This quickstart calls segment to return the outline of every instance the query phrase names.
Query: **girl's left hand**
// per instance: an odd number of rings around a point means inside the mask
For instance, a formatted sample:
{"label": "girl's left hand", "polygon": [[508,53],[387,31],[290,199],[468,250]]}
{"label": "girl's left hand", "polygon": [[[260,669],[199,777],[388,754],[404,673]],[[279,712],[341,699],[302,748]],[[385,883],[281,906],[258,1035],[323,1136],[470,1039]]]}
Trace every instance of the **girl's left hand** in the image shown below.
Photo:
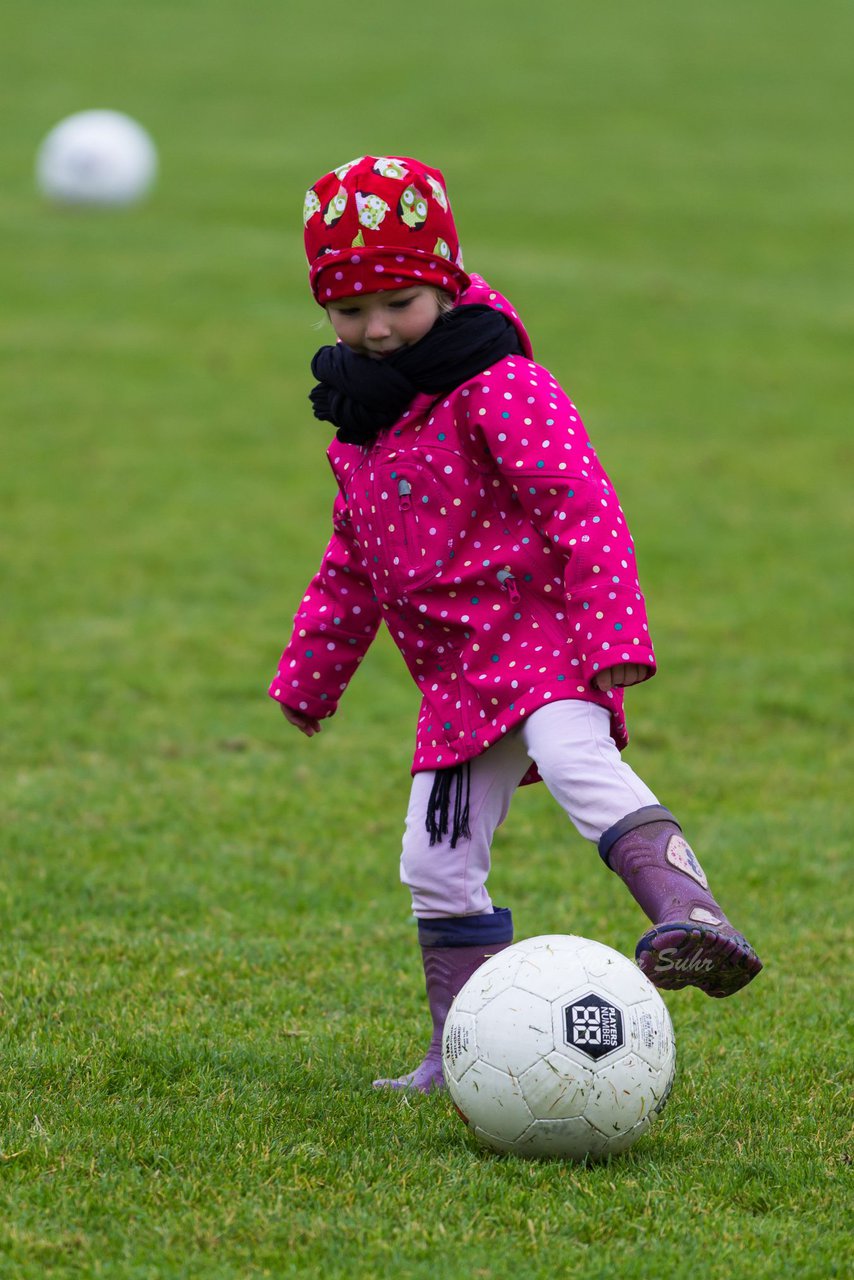
{"label": "girl's left hand", "polygon": [[650,668],[640,664],[627,663],[613,666],[598,673],[593,682],[595,688],[603,692],[615,687],[624,687],[640,683],[648,679],[651,674]]}

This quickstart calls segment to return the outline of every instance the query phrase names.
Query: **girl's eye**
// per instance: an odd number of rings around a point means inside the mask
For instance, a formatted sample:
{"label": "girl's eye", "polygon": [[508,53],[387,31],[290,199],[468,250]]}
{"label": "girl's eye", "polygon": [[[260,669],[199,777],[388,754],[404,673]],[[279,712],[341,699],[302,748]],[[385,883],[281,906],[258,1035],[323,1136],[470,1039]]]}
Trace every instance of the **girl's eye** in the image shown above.
{"label": "girl's eye", "polygon": [[390,309],[401,310],[407,308],[413,301],[412,297],[407,299],[393,301],[388,304]]}

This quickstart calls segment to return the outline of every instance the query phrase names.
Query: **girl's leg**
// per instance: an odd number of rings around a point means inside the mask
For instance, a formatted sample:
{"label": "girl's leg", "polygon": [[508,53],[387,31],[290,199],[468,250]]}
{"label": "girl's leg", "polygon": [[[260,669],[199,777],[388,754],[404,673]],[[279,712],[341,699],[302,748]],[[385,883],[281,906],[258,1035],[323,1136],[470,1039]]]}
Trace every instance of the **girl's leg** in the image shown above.
{"label": "girl's leg", "polygon": [[535,763],[547,787],[582,835],[590,841],[598,841],[602,834],[627,814],[658,802],[656,796],[623,760],[610,735],[610,716],[606,709],[589,702],[566,700],[542,706],[523,722],[521,733],[528,755]]}
{"label": "girl's leg", "polygon": [[450,833],[431,845],[426,822],[435,776],[433,772],[414,775],[401,860],[401,878],[410,889],[416,914],[433,1035],[423,1060],[415,1070],[397,1078],[375,1080],[374,1087],[426,1091],[444,1087],[441,1056],[441,1034],[453,999],[486,959],[512,943],[512,916],[507,908],[494,908],[486,887],[493,834],[507,814],[513,793],[530,765],[519,734],[512,734],[476,760],[451,782],[453,788],[464,786],[468,797],[468,835],[460,834],[453,846]]}
{"label": "girl's leg", "polygon": [[464,775],[452,785],[468,786],[470,836],[461,835],[453,848],[449,836],[431,845],[426,820],[436,774],[432,771],[417,773],[413,779],[400,864],[401,881],[410,889],[414,915],[419,919],[469,916],[490,913],[492,905],[486,884],[490,868],[491,846],[495,830],[506,818],[514,791],[530,766],[525,746],[518,732],[510,734],[482,755],[470,761],[468,780]]}
{"label": "girl's leg", "polygon": [[601,857],[620,876],[655,926],[644,934],[636,947],[636,959],[643,972],[660,988],[675,989],[692,984],[715,998],[732,994],[756,976],[762,965],[749,943],[735,930],[708,889],[705,874],[672,815],[621,758],[609,734],[609,713],[593,703],[565,701],[540,708],[522,725],[522,738],[544,781],[583,836],[598,843]]}

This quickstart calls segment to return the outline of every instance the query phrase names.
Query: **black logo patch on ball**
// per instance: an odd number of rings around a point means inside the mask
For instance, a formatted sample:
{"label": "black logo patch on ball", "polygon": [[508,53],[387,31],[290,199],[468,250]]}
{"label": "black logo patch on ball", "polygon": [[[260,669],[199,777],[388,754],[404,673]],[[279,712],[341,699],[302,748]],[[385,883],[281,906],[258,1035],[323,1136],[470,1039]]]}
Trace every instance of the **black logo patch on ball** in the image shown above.
{"label": "black logo patch on ball", "polygon": [[563,1012],[566,1043],[584,1053],[594,1061],[622,1047],[625,1043],[623,1014],[615,1004],[591,992],[566,1006]]}

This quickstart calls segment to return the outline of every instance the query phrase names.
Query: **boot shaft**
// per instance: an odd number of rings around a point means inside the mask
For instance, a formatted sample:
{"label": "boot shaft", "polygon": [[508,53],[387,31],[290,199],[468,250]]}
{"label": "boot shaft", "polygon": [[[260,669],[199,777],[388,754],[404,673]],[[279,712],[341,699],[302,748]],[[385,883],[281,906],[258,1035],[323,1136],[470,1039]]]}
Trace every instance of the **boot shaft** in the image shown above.
{"label": "boot shaft", "polygon": [[605,862],[625,883],[635,899],[654,924],[677,919],[691,920],[699,924],[717,926],[727,923],[726,917],[709,890],[705,872],[670,811],[660,806],[649,806],[629,815],[607,831],[599,841],[599,852]]}
{"label": "boot shaft", "polygon": [[512,943],[513,935],[512,915],[507,908],[496,908],[493,913],[478,916],[419,920],[419,933],[427,994],[435,1033],[440,1036],[452,1002],[468,981],[489,957],[503,950]]}

